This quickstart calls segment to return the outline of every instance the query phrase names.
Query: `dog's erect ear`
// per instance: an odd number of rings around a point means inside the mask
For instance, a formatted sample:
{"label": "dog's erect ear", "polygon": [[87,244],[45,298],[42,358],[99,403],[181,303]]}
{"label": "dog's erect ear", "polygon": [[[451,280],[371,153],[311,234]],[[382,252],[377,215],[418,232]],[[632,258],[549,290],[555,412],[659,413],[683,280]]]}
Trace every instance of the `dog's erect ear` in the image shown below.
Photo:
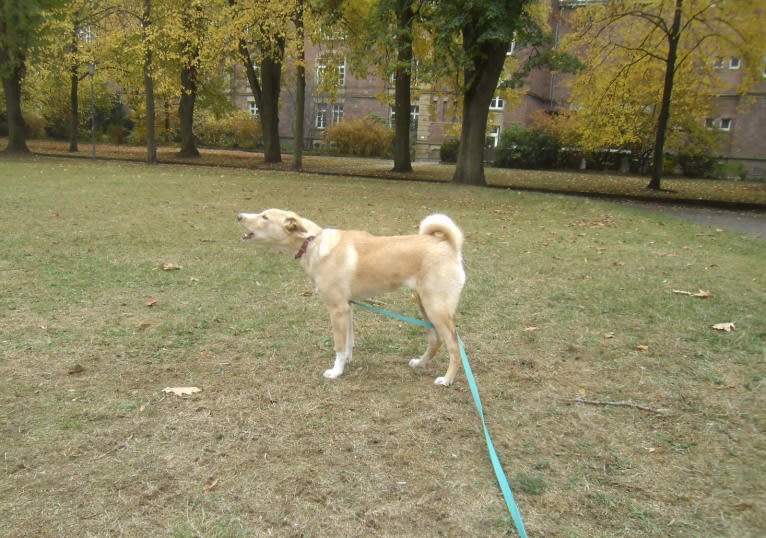
{"label": "dog's erect ear", "polygon": [[285,230],[291,233],[299,233],[307,231],[302,224],[300,220],[294,217],[287,217],[283,224]]}

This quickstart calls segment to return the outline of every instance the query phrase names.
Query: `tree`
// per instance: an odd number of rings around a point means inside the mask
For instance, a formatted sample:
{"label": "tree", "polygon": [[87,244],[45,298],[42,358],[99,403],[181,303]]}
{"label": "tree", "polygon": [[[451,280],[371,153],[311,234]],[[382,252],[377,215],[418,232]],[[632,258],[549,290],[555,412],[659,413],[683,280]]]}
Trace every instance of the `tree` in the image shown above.
{"label": "tree", "polygon": [[22,112],[22,85],[26,70],[27,57],[32,48],[40,44],[46,33],[41,30],[46,21],[46,10],[55,7],[59,2],[52,0],[3,0],[0,16],[0,76],[5,94],[9,133],[7,146],[5,151],[11,153],[28,153],[26,126]]}
{"label": "tree", "polygon": [[294,6],[292,2],[282,2],[275,0],[229,0],[232,30],[233,35],[237,36],[236,41],[237,52],[246,71],[247,78],[261,116],[264,144],[264,160],[268,163],[281,163],[281,153],[279,135],[279,97],[281,89],[281,74],[285,51],[288,26],[294,14]]}
{"label": "tree", "polygon": [[[591,69],[600,70],[600,75],[591,74],[589,78],[606,80],[598,94],[605,101],[616,102],[608,96],[618,89],[632,104],[633,123],[642,123],[650,117],[652,125],[652,178],[646,188],[660,190],[664,157],[668,135],[679,129],[693,130],[677,111],[679,79],[683,90],[679,96],[687,96],[696,93],[699,99],[712,97],[715,92],[714,78],[710,72],[714,59],[722,54],[732,54],[745,59],[751,69],[761,68],[765,51],[759,21],[758,0],[661,0],[654,2],[633,1],[612,1],[582,9],[574,24],[580,28],[570,46],[581,51]],[[632,98],[649,88],[655,91],[653,98]],[[613,107],[606,107],[605,112],[620,118]],[[592,87],[583,90],[581,94],[596,93]],[[598,115],[598,110],[588,108],[592,116]],[[640,83],[634,83],[640,74],[642,79]],[[586,97],[591,107],[595,103]]]}
{"label": "tree", "polygon": [[293,156],[293,160],[291,166],[292,170],[301,170],[303,165],[304,126],[305,112],[305,91],[306,87],[305,66],[305,29],[304,18],[306,6],[304,0],[296,0],[295,11],[293,21],[296,31],[297,63],[296,67],[295,128]]}
{"label": "tree", "polygon": [[186,0],[182,6],[180,18],[182,28],[180,58],[181,63],[180,74],[180,82],[181,86],[179,104],[180,144],[179,157],[199,157],[200,153],[196,146],[193,128],[195,103],[198,95],[201,58],[200,54],[201,42],[204,38],[205,32],[205,16],[201,3],[195,0]]}
{"label": "tree", "polygon": [[154,55],[154,38],[155,30],[152,17],[153,0],[143,0],[143,8],[140,17],[140,23],[142,36],[143,54],[143,77],[145,94],[146,124],[147,164],[156,164],[157,160],[157,151],[155,130],[156,120],[154,93],[153,59]]}
{"label": "tree", "polygon": [[[447,72],[458,69],[462,76],[462,106],[463,118],[456,170],[452,182],[482,186],[486,184],[483,163],[489,105],[498,88],[499,82],[515,33],[533,21],[525,12],[533,0],[443,0],[434,13],[431,25],[435,38],[435,50],[444,53],[449,62],[444,68]],[[455,48],[457,42],[461,47]]]}

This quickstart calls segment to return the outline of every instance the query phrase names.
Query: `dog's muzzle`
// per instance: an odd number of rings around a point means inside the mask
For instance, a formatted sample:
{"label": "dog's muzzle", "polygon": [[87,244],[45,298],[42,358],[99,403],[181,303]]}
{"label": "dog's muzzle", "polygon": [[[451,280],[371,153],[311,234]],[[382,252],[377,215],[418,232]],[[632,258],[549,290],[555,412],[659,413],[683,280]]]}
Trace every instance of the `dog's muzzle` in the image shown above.
{"label": "dog's muzzle", "polygon": [[254,233],[253,232],[249,232],[249,233],[244,234],[241,238],[242,241],[246,241],[250,240],[254,237]]}

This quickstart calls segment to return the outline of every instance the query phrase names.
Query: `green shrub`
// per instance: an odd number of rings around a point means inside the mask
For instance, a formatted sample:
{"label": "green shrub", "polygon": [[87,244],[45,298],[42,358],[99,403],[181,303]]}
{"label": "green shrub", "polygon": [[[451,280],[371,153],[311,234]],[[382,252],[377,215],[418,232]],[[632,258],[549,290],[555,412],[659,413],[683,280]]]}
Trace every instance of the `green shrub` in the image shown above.
{"label": "green shrub", "polygon": [[744,164],[737,162],[721,162],[716,164],[714,172],[711,176],[717,179],[738,179],[743,181],[748,178],[748,171]]}
{"label": "green shrub", "polygon": [[195,122],[194,132],[200,144],[206,146],[225,148],[253,149],[262,146],[263,141],[260,120],[243,111],[219,118],[211,116],[199,116]]}
{"label": "green shrub", "polygon": [[440,148],[440,158],[441,162],[446,163],[456,163],[459,149],[459,140],[455,139],[450,139],[443,142]]}
{"label": "green shrub", "polygon": [[544,168],[551,168],[556,166],[560,147],[560,143],[557,137],[548,130],[540,128],[527,128],[517,125],[503,131],[497,150],[495,165],[501,167],[533,169]]}
{"label": "green shrub", "polygon": [[686,177],[695,178],[709,178],[715,175],[717,164],[717,159],[713,156],[709,154],[678,154],[678,165],[680,166],[682,174]]}
{"label": "green shrub", "polygon": [[391,155],[391,147],[394,135],[393,131],[387,126],[371,117],[366,117],[360,120],[346,121],[335,124],[326,131],[326,140],[342,154],[372,157],[379,157]]}

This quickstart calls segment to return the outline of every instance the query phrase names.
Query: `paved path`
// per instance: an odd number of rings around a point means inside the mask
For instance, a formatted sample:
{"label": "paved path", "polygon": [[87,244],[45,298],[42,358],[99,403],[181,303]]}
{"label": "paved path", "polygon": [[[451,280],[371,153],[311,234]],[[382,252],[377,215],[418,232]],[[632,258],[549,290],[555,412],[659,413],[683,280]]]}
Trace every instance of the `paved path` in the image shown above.
{"label": "paved path", "polygon": [[726,231],[746,234],[766,241],[766,213],[755,211],[742,211],[713,208],[706,208],[676,205],[656,204],[645,202],[635,202],[631,201],[624,204],[638,207],[680,219],[687,220],[705,226]]}

